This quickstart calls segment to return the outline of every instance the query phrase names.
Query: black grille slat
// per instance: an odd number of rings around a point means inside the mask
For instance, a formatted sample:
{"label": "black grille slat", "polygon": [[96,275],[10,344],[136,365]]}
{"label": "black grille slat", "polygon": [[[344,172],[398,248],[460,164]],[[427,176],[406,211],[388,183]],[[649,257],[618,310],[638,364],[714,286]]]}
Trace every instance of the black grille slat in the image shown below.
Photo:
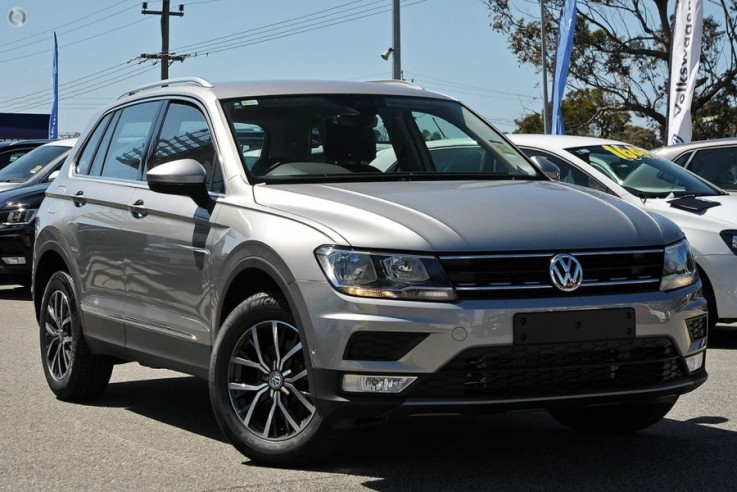
{"label": "black grille slat", "polygon": [[[541,290],[548,296],[570,295],[553,287],[550,276],[550,262],[556,253],[531,253],[529,254],[514,254],[482,255],[461,257],[441,256],[440,260],[445,272],[461,298],[509,298],[539,296]],[[604,293],[615,293],[640,292],[653,289],[660,282],[663,264],[663,249],[641,251],[595,251],[571,252],[582,265],[584,280],[580,288],[575,291],[576,295],[590,295]]]}
{"label": "black grille slat", "polygon": [[470,349],[460,354],[438,372],[419,381],[412,392],[412,397],[452,398],[472,397],[514,398],[519,397],[541,397],[603,391],[644,388],[684,377],[686,373],[676,348],[668,338],[638,338],[629,340],[582,342],[555,344],[490,347]]}
{"label": "black grille slat", "polygon": [[687,319],[686,322],[690,335],[692,341],[698,340],[703,338],[707,336],[707,315],[703,315],[693,318]]}

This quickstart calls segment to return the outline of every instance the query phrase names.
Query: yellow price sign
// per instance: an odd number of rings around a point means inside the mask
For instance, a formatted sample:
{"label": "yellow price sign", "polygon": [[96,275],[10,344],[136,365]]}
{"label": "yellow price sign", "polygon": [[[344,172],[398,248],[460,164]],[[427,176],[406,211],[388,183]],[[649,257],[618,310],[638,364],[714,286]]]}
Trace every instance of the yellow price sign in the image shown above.
{"label": "yellow price sign", "polygon": [[630,145],[604,145],[603,148],[609,152],[625,160],[636,160],[649,155],[647,151]]}

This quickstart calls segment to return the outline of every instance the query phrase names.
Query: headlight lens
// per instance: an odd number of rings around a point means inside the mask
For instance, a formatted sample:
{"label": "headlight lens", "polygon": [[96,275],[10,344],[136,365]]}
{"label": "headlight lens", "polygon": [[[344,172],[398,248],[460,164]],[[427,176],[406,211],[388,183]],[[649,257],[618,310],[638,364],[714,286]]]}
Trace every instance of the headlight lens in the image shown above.
{"label": "headlight lens", "polygon": [[663,275],[661,283],[660,290],[667,291],[688,286],[695,282],[697,277],[695,263],[691,254],[688,242],[685,239],[681,241],[665,248]]}
{"label": "headlight lens", "polygon": [[725,230],[720,233],[720,235],[727,245],[731,250],[735,254],[737,254],[737,231],[733,230]]}
{"label": "headlight lens", "polygon": [[30,224],[36,218],[37,209],[29,208],[16,208],[18,209],[0,211],[0,225],[3,227],[12,227]]}
{"label": "headlight lens", "polygon": [[436,258],[429,256],[422,256],[375,252],[368,252],[328,246],[317,248],[315,254],[327,278],[336,290],[351,296],[396,299],[434,301],[451,301],[456,299],[456,294],[446,277],[441,266]]}

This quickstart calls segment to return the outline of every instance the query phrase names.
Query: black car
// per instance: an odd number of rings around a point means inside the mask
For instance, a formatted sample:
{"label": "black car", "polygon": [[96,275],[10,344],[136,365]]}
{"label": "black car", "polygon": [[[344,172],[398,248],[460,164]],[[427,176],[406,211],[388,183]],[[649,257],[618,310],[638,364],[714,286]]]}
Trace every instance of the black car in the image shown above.
{"label": "black car", "polygon": [[30,285],[34,235],[34,221],[37,210],[43,199],[50,182],[46,182],[0,192],[0,280],[9,283],[18,283],[22,285]]}
{"label": "black car", "polygon": [[0,169],[2,169],[30,151],[43,144],[50,142],[50,140],[21,140],[23,141],[0,142]]}
{"label": "black car", "polygon": [[71,138],[40,147],[27,156],[0,171],[0,282],[15,283],[29,286],[31,277],[32,252],[35,230],[35,216],[48,188],[63,164],[74,142]]}

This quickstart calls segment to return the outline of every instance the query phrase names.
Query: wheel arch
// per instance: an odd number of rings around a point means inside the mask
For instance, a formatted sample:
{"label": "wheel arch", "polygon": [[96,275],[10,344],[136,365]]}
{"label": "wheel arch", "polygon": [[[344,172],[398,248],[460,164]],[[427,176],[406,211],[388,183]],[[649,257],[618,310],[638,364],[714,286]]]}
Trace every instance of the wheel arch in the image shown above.
{"label": "wheel arch", "polygon": [[229,272],[221,286],[213,329],[213,345],[217,337],[221,326],[227,317],[239,304],[253,295],[260,292],[265,292],[284,299],[301,330],[303,338],[308,331],[304,325],[310,321],[303,315],[305,302],[296,290],[289,287],[295,282],[295,278],[284,260],[270,247],[262,243],[253,243],[243,245],[242,253],[237,256],[231,255],[231,260],[227,261],[223,271]]}
{"label": "wheel arch", "polygon": [[34,263],[32,287],[32,296],[35,314],[37,320],[39,319],[41,304],[45,288],[53,274],[58,271],[64,271],[74,278],[75,276],[70,267],[70,263],[60,251],[54,247],[53,243],[47,243],[36,250],[37,259]]}

